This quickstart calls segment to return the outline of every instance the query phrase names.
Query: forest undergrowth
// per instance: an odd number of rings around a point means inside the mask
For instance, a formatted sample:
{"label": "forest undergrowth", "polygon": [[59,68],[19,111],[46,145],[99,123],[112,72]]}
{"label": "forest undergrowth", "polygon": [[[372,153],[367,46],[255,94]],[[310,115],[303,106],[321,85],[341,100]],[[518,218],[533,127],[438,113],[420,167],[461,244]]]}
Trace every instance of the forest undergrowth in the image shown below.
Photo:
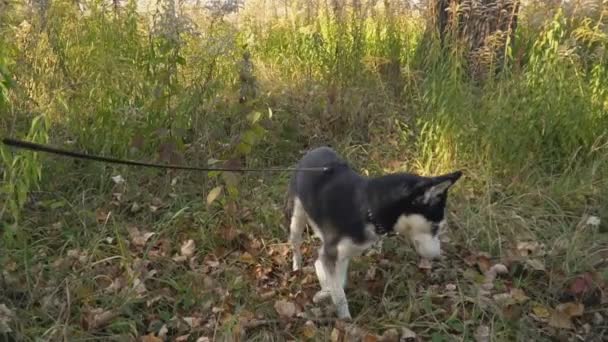
{"label": "forest undergrowth", "polygon": [[465,173],[448,200],[449,226],[442,234],[444,257],[423,268],[408,242],[398,237],[385,240],[381,252],[362,256],[353,261],[346,290],[354,322],[336,322],[330,305],[313,305],[312,297],[319,287],[313,266],[318,244],[310,235],[304,243],[305,269],[291,272],[291,254],[283,208],[289,173],[202,172],[148,169],[77,160],[1,147],[0,232],[0,340],[17,341],[230,341],[234,340],[429,341],[605,341],[608,335],[608,12],[606,1],[577,0],[557,5],[542,1],[449,1],[446,22],[428,2],[390,1],[209,1],[204,4],[160,0],[146,4],[134,1],[18,1],[0,2],[0,135],[101,155],[156,162],[216,167],[292,167],[307,149],[330,144],[360,172],[370,176],[403,171],[429,175],[461,169]]}

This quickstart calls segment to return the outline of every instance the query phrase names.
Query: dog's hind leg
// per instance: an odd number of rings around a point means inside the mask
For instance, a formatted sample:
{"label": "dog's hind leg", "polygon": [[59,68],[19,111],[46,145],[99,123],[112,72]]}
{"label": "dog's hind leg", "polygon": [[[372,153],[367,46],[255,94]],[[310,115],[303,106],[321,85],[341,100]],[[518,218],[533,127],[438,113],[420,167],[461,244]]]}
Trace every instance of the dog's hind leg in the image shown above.
{"label": "dog's hind leg", "polygon": [[302,268],[302,257],[300,249],[302,242],[302,235],[305,229],[306,225],[306,214],[300,200],[296,197],[294,201],[290,225],[290,235],[289,240],[292,246],[293,252],[293,270],[296,271]]}

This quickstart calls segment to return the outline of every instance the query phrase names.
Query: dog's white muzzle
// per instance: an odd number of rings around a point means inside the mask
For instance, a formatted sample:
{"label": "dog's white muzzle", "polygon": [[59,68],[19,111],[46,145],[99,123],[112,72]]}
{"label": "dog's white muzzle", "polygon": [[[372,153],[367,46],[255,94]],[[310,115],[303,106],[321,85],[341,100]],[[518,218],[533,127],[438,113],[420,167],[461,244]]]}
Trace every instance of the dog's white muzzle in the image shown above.
{"label": "dog's white muzzle", "polygon": [[416,251],[422,257],[428,259],[434,259],[440,256],[441,252],[440,243],[440,239],[429,234],[420,234],[413,238]]}

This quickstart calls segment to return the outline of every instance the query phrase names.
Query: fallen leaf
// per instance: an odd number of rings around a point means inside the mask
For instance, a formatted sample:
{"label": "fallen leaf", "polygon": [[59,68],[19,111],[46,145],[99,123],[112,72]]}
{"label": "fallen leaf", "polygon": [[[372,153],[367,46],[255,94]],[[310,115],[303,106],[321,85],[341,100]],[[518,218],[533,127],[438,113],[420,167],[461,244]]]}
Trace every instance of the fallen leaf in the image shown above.
{"label": "fallen leaf", "polygon": [[534,270],[539,271],[546,271],[545,264],[540,261],[536,259],[526,259],[525,264]]}
{"label": "fallen leaf", "polygon": [[301,331],[302,335],[307,338],[310,339],[311,339],[316,336],[317,329],[313,321],[308,320],[304,325]]}
{"label": "fallen leaf", "polygon": [[604,318],[599,312],[595,312],[593,318],[593,323],[595,326],[599,326],[600,325],[604,322]]}
{"label": "fallen leaf", "polygon": [[330,341],[333,342],[341,342],[345,340],[344,337],[345,334],[344,331],[335,327],[334,327],[331,333],[330,337]]}
{"label": "fallen leaf", "polygon": [[127,230],[131,239],[131,242],[136,246],[141,247],[145,247],[146,243],[155,233],[151,232],[141,232],[138,228],[133,226],[128,226]]}
{"label": "fallen leaf", "polygon": [[118,202],[121,202],[122,200],[122,198],[123,194],[119,192],[114,192],[116,193],[112,193],[112,197]]}
{"label": "fallen leaf", "polygon": [[536,241],[523,241],[518,243],[517,242],[516,250],[517,248],[518,255],[522,257],[526,257],[534,255],[542,255],[543,249],[544,249],[544,245]]}
{"label": "fallen leaf", "polygon": [[470,254],[463,258],[466,265],[470,267],[474,266],[476,264],[477,258],[475,254]]}
{"label": "fallen leaf", "polygon": [[493,282],[498,274],[504,274],[508,272],[508,270],[505,265],[500,264],[496,264],[492,266],[484,273],[484,281],[482,285],[482,288],[486,290],[491,290],[494,286]]}
{"label": "fallen leaf", "polygon": [[115,175],[117,176],[112,176],[111,178],[115,184],[119,185],[125,183],[125,179],[120,175]]}
{"label": "fallen leaf", "polygon": [[83,264],[87,262],[88,258],[88,256],[86,252],[78,249],[70,249],[72,250],[68,250],[67,255],[70,258],[78,260],[78,262],[82,263]]}
{"label": "fallen leaf", "polygon": [[293,317],[296,313],[296,307],[294,303],[284,300],[279,300],[275,302],[274,307],[280,317],[285,318],[289,318]]}
{"label": "fallen leaf", "polygon": [[183,263],[187,261],[189,259],[186,257],[181,255],[177,255],[172,258],[176,263]]}
{"label": "fallen leaf", "polygon": [[231,226],[230,226],[221,230],[220,235],[221,238],[227,242],[229,242],[233,241],[238,237],[240,233],[238,230]]}
{"label": "fallen leaf", "polygon": [[491,262],[489,256],[481,253],[477,256],[477,262],[476,262],[481,272],[484,273],[488,272],[491,267]]}
{"label": "fallen leaf", "polygon": [[163,342],[163,339],[156,336],[152,333],[149,334],[141,337],[141,342]]}
{"label": "fallen leaf", "polygon": [[574,327],[572,321],[572,317],[577,317],[582,315],[584,311],[584,305],[579,303],[562,303],[557,306],[556,309],[552,310],[551,315],[549,318],[548,323],[550,326],[561,329],[571,329]]}
{"label": "fallen leaf", "polygon": [[502,312],[505,319],[513,321],[516,321],[520,319],[523,313],[523,309],[521,305],[515,304],[513,305],[508,305],[503,308]]}
{"label": "fallen leaf", "polygon": [[170,254],[171,248],[171,242],[169,239],[163,238],[158,240],[157,240],[156,244],[149,250],[148,255],[151,259],[153,259],[168,256],[166,255]]}
{"label": "fallen leaf", "polygon": [[274,290],[271,290],[264,292],[260,294],[260,298],[265,300],[268,299],[272,298],[276,293],[276,291]]}
{"label": "fallen leaf", "polygon": [[402,328],[401,329],[401,339],[407,341],[405,342],[409,342],[410,339],[416,339],[416,333],[409,329],[409,328],[404,327]]}
{"label": "fallen leaf", "polygon": [[87,330],[94,330],[109,324],[112,320],[118,316],[118,314],[114,312],[97,308],[91,310],[84,315],[82,319],[83,327]]}
{"label": "fallen leaf", "polygon": [[209,342],[211,341],[209,337],[203,336],[201,337],[200,337],[195,341],[198,342]]}
{"label": "fallen leaf", "polygon": [[133,288],[138,295],[141,296],[142,296],[148,291],[146,287],[145,286],[144,282],[139,279],[140,278],[135,278],[133,281]]}
{"label": "fallen leaf", "polygon": [[489,272],[492,272],[496,274],[504,274],[508,273],[508,269],[505,265],[501,264],[495,264],[490,268]]}
{"label": "fallen leaf", "polygon": [[580,303],[575,303],[571,302],[569,303],[565,303],[559,304],[556,308],[556,310],[562,312],[570,317],[578,317],[583,315],[584,311],[584,305]]}
{"label": "fallen leaf", "polygon": [[561,313],[556,310],[553,310],[549,318],[548,323],[551,326],[555,328],[562,329],[572,329],[573,325],[571,319],[567,316]]}
{"label": "fallen leaf", "polygon": [[124,277],[120,276],[120,277],[115,278],[112,282],[105,290],[111,293],[117,293],[127,285],[127,281]]}
{"label": "fallen leaf", "polygon": [[160,329],[158,333],[158,337],[165,339],[168,333],[168,328],[166,324],[163,324],[163,325]]}
{"label": "fallen leaf", "polygon": [[540,305],[536,305],[532,307],[532,311],[536,317],[537,316],[539,318],[548,318],[551,314],[549,310],[549,309],[544,306]]}
{"label": "fallen leaf", "polygon": [[253,257],[250,253],[246,252],[245,252],[241,254],[239,258],[240,261],[250,264],[255,264],[255,261]]}
{"label": "fallen leaf", "polygon": [[490,329],[488,326],[484,325],[480,325],[476,330],[474,334],[474,338],[476,342],[489,342],[490,338]]}
{"label": "fallen leaf", "polygon": [[385,331],[378,341],[383,342],[399,342],[399,332],[394,328]]}
{"label": "fallen leaf", "polygon": [[584,273],[583,275],[577,277],[572,283],[569,288],[569,293],[575,296],[579,296],[584,294],[588,292],[592,288],[593,282],[592,276],[588,273]]}
{"label": "fallen leaf", "polygon": [[194,240],[191,239],[186,241],[182,244],[180,251],[182,255],[188,258],[192,257],[194,254],[195,249],[195,245]]}
{"label": "fallen leaf", "polygon": [[222,191],[222,186],[217,186],[211,190],[207,196],[206,200],[207,204],[208,205],[212,204],[220,195]]}
{"label": "fallen leaf", "polygon": [[601,224],[601,221],[599,217],[595,216],[589,216],[586,221],[586,224],[590,226],[597,227]]}
{"label": "fallen leaf", "polygon": [[206,259],[205,264],[211,268],[217,268],[220,264],[220,262],[216,260],[207,260]]}
{"label": "fallen leaf", "polygon": [[499,293],[501,294],[497,294],[493,295],[493,298],[496,303],[502,306],[505,306],[510,305],[514,303],[514,301],[511,294],[509,293]]}
{"label": "fallen leaf", "polygon": [[6,261],[4,265],[4,270],[11,272],[17,270],[17,263],[14,261],[9,259],[9,260]]}
{"label": "fallen leaf", "polygon": [[189,325],[191,329],[193,329],[198,328],[201,324],[203,320],[199,317],[183,317],[182,319]]}
{"label": "fallen leaf", "polygon": [[95,215],[97,223],[101,224],[105,223],[111,214],[112,213],[107,211],[107,210],[99,208],[99,209],[96,210]]}
{"label": "fallen leaf", "polygon": [[510,293],[512,297],[517,303],[522,304],[526,302],[530,299],[525,293],[524,291],[518,288],[514,288],[512,289],[511,289]]}

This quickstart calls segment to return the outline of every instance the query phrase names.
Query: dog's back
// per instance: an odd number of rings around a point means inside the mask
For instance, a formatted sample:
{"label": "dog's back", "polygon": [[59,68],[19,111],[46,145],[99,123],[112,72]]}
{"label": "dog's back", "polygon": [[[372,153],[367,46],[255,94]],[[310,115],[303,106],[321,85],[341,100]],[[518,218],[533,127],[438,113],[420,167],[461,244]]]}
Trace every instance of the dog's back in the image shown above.
{"label": "dog's back", "polygon": [[[308,186],[316,183],[322,182],[324,178],[327,180],[326,173],[331,174],[336,170],[331,169],[325,172],[319,172],[297,171],[292,174],[288,187],[287,195],[284,214],[288,223],[291,218],[295,197],[299,197],[301,192],[305,190],[314,191],[314,187]],[[345,163],[331,148],[324,146],[309,151],[301,158],[296,167],[297,168],[307,168],[328,167]]]}
{"label": "dog's back", "polygon": [[[338,155],[334,150],[328,147],[319,147],[306,153],[298,164],[298,168],[314,168],[329,167],[327,171],[319,172],[295,171],[289,186],[287,216],[292,214],[294,198],[297,198],[301,203],[308,217],[318,224],[324,226],[324,235],[353,235],[350,225],[360,220],[362,216],[356,203],[363,188],[364,178],[359,175],[342,159]],[[358,231],[353,238],[358,239],[362,238]]]}

